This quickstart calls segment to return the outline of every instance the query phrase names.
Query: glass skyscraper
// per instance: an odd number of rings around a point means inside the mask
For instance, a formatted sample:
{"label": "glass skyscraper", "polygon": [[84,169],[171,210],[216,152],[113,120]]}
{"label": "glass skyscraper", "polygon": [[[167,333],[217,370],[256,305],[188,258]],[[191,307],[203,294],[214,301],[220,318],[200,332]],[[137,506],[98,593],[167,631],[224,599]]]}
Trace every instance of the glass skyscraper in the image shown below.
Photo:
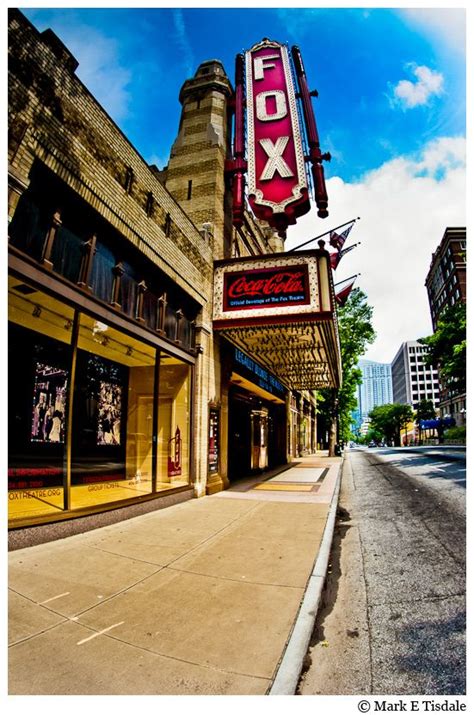
{"label": "glass skyscraper", "polygon": [[353,415],[356,422],[357,430],[366,419],[368,415],[375,406],[392,403],[393,397],[391,365],[367,360],[360,360],[358,366],[362,373],[362,383],[357,386],[357,400],[358,404],[357,413]]}

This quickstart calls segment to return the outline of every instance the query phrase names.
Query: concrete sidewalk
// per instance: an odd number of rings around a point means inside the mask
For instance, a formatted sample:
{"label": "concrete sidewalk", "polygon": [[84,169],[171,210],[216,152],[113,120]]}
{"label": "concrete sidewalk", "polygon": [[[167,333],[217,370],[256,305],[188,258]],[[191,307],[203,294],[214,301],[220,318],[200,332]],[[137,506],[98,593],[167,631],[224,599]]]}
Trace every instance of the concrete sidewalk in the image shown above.
{"label": "concrete sidewalk", "polygon": [[332,535],[331,513],[337,500],[341,458],[329,458],[324,453],[306,458],[274,476],[240,482],[226,492],[186,502],[79,535],[9,553],[9,694],[71,694],[254,695],[270,693],[276,678],[285,690],[300,670],[311,625],[302,603],[314,598],[315,576],[322,582],[320,550],[327,551]]}

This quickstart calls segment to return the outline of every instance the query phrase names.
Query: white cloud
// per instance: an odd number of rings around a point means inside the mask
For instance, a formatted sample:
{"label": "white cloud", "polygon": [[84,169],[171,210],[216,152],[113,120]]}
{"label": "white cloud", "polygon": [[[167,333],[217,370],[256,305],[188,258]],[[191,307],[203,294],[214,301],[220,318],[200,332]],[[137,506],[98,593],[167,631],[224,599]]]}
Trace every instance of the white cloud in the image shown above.
{"label": "white cloud", "polygon": [[447,45],[450,50],[464,55],[466,51],[466,9],[462,8],[401,8],[397,11],[408,20],[413,25],[426,31],[431,34],[436,42],[442,42]]}
{"label": "white cloud", "polygon": [[443,85],[444,81],[441,73],[432,70],[425,66],[418,66],[411,63],[406,67],[411,70],[416,77],[416,81],[402,80],[394,87],[393,92],[394,96],[404,107],[409,108],[426,105],[433,96],[440,96],[443,91]]}
{"label": "white cloud", "polygon": [[194,66],[194,60],[193,55],[187,34],[186,28],[182,11],[179,7],[173,10],[173,22],[175,30],[175,38],[180,51],[183,64],[187,76],[189,77],[194,74],[195,69]]}
{"label": "white cloud", "polygon": [[[418,157],[400,157],[367,174],[356,183],[346,183],[338,177],[327,179],[330,216],[326,221],[317,220],[315,209],[303,217],[288,232],[287,249],[353,218],[360,216],[346,242],[346,247],[360,241],[361,245],[343,257],[335,273],[335,281],[338,282],[356,273],[361,273],[356,283],[368,296],[368,303],[374,307],[373,323],[378,337],[366,354],[366,358],[382,362],[391,362],[402,342],[429,335],[432,331],[425,281],[433,254],[440,242],[447,226],[466,226],[465,203],[466,182],[465,167],[465,140],[461,138],[443,138],[430,143]],[[318,248],[316,242],[307,248]]]}
{"label": "white cloud", "polygon": [[458,168],[464,168],[466,160],[466,143],[464,138],[453,139],[441,137],[431,142],[420,155],[418,159],[412,162],[412,166],[417,168],[418,174],[429,175],[434,178],[448,171]]}

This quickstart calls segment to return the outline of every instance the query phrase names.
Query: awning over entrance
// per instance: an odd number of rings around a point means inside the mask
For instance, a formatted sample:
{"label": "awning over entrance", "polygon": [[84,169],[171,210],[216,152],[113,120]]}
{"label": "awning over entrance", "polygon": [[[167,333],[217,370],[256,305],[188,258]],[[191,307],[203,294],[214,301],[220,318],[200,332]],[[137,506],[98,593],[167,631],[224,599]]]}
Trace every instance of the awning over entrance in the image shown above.
{"label": "awning over entrance", "polygon": [[328,253],[324,250],[313,250],[308,252],[271,254],[215,262],[214,291],[214,329],[221,332],[234,344],[267,368],[290,389],[300,390],[339,386],[341,381],[341,364],[333,285]]}

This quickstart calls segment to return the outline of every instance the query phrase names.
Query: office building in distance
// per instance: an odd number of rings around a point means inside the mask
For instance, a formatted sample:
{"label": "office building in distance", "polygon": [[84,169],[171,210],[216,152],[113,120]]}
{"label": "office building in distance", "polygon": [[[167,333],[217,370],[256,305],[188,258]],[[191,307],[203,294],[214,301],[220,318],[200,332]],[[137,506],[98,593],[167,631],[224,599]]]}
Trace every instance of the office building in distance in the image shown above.
{"label": "office building in distance", "polygon": [[417,341],[407,341],[401,345],[391,365],[393,392],[393,399],[394,403],[410,404],[415,410],[419,402],[424,399],[432,401],[436,409],[439,404],[439,382],[437,370],[425,364],[424,357],[428,348]]}

